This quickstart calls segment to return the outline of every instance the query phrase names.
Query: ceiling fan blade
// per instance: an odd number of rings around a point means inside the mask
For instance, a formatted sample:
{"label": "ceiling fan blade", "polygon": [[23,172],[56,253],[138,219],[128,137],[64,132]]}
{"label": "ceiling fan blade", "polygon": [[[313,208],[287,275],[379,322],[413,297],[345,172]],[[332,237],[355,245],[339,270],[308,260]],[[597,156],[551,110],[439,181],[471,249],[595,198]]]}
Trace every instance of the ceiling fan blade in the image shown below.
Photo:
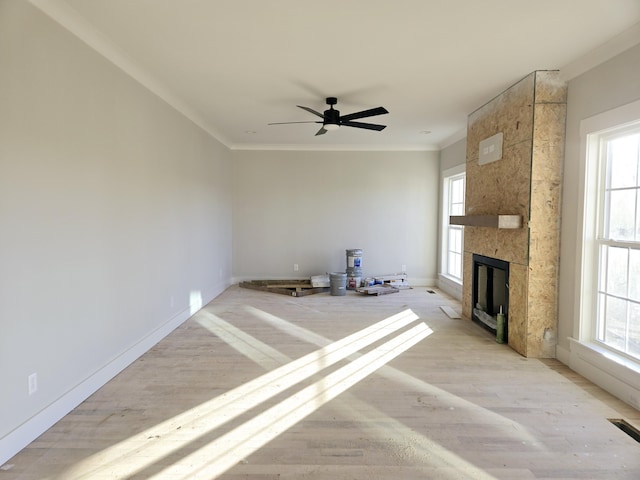
{"label": "ceiling fan blade", "polygon": [[347,121],[361,118],[379,115],[390,113],[383,107],[378,107],[372,109],[366,110],[345,115],[341,116],[342,121],[348,120]]}
{"label": "ceiling fan blade", "polygon": [[324,127],[324,126],[314,135],[316,136],[325,134],[327,131]]}
{"label": "ceiling fan blade", "polygon": [[318,116],[321,118],[324,118],[324,115],[308,107],[297,105],[300,108]]}
{"label": "ceiling fan blade", "polygon": [[273,125],[292,124],[311,123],[324,123],[321,121],[296,121],[294,122],[282,122],[268,123],[268,125]]}
{"label": "ceiling fan blade", "polygon": [[345,121],[341,120],[340,124],[343,126],[347,126],[366,129],[380,131],[387,127],[385,126],[387,125],[382,125],[367,123],[359,122]]}

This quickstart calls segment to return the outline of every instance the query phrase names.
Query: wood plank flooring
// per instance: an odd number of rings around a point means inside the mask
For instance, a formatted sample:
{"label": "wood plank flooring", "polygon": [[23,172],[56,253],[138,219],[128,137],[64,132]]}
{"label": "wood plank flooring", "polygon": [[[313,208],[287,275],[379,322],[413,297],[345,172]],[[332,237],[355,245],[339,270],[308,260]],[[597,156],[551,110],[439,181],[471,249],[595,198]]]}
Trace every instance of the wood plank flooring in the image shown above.
{"label": "wood plank flooring", "polygon": [[2,467],[0,480],[87,479],[210,479],[235,480],[332,479],[394,480],[421,479],[640,479],[640,444],[610,423],[608,418],[622,418],[639,427],[640,412],[619,401],[554,360],[525,359],[468,320],[448,318],[441,306],[460,311],[460,304],[437,290],[417,287],[391,295],[367,296],[351,292],[342,297],[323,293],[296,298],[232,286]]}

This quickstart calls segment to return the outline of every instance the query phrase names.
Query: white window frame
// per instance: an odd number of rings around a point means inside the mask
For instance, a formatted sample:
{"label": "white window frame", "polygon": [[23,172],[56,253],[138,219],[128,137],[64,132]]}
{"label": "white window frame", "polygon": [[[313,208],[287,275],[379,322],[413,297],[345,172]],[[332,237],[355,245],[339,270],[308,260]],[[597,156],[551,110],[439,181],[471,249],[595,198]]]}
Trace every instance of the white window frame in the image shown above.
{"label": "white window frame", "polygon": [[[627,352],[629,331],[625,332],[625,347],[621,348],[614,347],[605,337],[607,318],[602,314],[607,302],[616,299],[626,304],[627,316],[626,320],[628,331],[629,311],[631,304],[638,304],[637,300],[632,299],[629,290],[630,286],[627,279],[625,292],[612,292],[606,274],[609,269],[609,255],[603,255],[604,250],[610,248],[619,249],[640,252],[640,243],[637,239],[631,240],[624,240],[616,238],[609,233],[608,219],[607,214],[610,210],[607,198],[607,192],[615,192],[608,183],[608,153],[606,149],[608,142],[631,135],[640,135],[640,119],[636,123],[607,131],[590,134],[587,138],[588,143],[598,143],[598,151],[593,154],[597,155],[598,169],[599,177],[598,186],[598,220],[595,241],[597,251],[593,254],[599,258],[598,276],[598,289],[596,293],[596,309],[597,313],[592,320],[591,330],[592,334],[591,340],[621,355],[626,356],[640,363],[640,358]],[[637,221],[636,219],[637,197],[634,207],[634,225]],[[624,189],[633,190],[638,194],[638,185]],[[626,274],[628,278],[630,265],[628,263]]]}
{"label": "white window frame", "polygon": [[449,281],[457,284],[461,286],[462,282],[464,255],[464,228],[460,226],[462,231],[461,272],[460,278],[453,276],[449,274],[449,231],[451,227],[449,223],[450,209],[450,198],[451,194],[449,186],[451,181],[461,177],[465,177],[465,190],[466,188],[466,165],[463,164],[444,171],[442,175],[442,179],[441,183],[442,187],[442,214],[441,237],[441,259],[440,266],[441,276],[445,278]]}
{"label": "white window frame", "polygon": [[599,135],[636,123],[640,118],[640,100],[583,120],[580,125],[581,152],[580,179],[579,190],[578,225],[579,231],[577,247],[575,307],[574,335],[570,339],[570,367],[615,395],[636,406],[640,406],[640,362],[626,355],[621,354],[596,341],[595,320],[597,312],[596,292],[598,288],[598,233],[602,220],[599,216],[599,193],[602,189],[602,178],[599,159]]}

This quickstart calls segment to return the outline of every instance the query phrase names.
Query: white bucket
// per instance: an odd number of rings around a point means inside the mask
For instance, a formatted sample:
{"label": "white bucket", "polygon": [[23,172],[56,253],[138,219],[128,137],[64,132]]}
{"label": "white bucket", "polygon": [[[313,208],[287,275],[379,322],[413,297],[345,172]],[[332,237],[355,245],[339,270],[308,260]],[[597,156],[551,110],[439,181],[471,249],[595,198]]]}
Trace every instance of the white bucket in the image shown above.
{"label": "white bucket", "polygon": [[330,294],[333,296],[341,296],[346,295],[346,291],[347,277],[346,273],[340,272],[334,272],[330,274]]}

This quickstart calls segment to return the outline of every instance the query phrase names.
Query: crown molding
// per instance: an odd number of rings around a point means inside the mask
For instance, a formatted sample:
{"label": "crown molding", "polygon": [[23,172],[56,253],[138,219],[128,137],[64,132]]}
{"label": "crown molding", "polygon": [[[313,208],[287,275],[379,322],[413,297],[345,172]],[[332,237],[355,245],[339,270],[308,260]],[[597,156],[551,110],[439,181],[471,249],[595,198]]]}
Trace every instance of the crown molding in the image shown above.
{"label": "crown molding", "polygon": [[239,151],[249,151],[253,150],[270,151],[439,151],[438,145],[376,145],[364,144],[342,145],[337,144],[329,145],[315,145],[293,144],[235,144],[228,147],[232,150]]}
{"label": "crown molding", "polygon": [[571,62],[560,69],[560,76],[562,80],[567,81],[579,76],[597,66],[640,43],[640,23],[637,23],[585,55]]}

